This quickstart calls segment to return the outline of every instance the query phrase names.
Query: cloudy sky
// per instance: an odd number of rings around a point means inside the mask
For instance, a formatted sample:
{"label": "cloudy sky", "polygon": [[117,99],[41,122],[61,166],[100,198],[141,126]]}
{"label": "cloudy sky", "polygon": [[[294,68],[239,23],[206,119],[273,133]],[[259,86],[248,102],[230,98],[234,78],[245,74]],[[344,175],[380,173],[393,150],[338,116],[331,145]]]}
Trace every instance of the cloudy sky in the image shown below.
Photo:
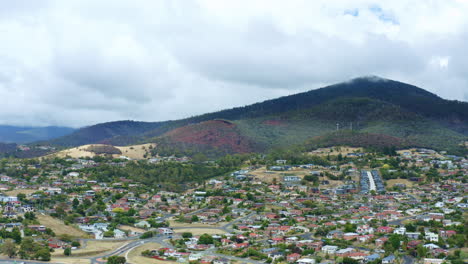
{"label": "cloudy sky", "polygon": [[198,0],[54,0],[2,0],[0,7],[0,124],[27,125],[63,125],[76,127],[107,121],[126,119],[152,121],[175,119],[251,103],[311,89],[365,75],[375,75],[411,83],[435,93],[444,98],[468,101],[468,0],[394,0],[390,1],[354,0]]}

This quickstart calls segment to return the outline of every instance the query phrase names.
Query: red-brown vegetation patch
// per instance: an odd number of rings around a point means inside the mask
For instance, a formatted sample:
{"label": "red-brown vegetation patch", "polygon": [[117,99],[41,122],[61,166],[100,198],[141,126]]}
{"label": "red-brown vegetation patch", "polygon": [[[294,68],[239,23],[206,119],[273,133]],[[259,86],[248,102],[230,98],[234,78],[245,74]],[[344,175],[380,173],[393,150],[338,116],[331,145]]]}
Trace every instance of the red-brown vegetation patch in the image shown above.
{"label": "red-brown vegetation patch", "polygon": [[185,143],[197,145],[203,145],[218,148],[222,148],[227,149],[231,152],[236,153],[243,153],[252,152],[252,141],[241,135],[236,125],[231,122],[223,120],[212,120],[185,126],[170,131],[164,135],[176,143]]}

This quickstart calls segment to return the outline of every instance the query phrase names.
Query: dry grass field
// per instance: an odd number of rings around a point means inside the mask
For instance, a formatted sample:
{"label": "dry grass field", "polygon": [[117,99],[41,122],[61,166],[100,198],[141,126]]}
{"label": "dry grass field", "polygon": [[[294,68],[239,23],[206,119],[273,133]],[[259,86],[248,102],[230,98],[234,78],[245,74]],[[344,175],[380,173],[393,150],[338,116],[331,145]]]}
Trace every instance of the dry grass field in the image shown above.
{"label": "dry grass field", "polygon": [[177,233],[191,232],[194,235],[201,235],[207,233],[205,234],[214,235],[221,235],[226,233],[225,231],[221,229],[209,228],[187,228],[185,229],[179,229],[173,230]]}
{"label": "dry grass field", "polygon": [[72,226],[73,225],[66,225],[60,220],[47,215],[37,214],[38,222],[39,220],[40,224],[52,229],[55,233],[57,235],[67,234],[73,237],[80,238],[90,238],[90,235],[89,235],[81,230]]}
{"label": "dry grass field", "polygon": [[184,223],[178,222],[171,218],[169,218],[168,221],[169,222],[169,226],[174,228],[185,227],[189,228],[192,227],[200,227],[213,228],[220,227],[228,223],[226,222],[221,222],[214,224],[192,223],[194,224],[186,223]]}
{"label": "dry grass field", "polygon": [[[305,175],[310,175],[310,171],[314,169],[293,168],[287,171],[268,171],[265,166],[260,168],[249,172],[249,174],[254,175],[255,178],[263,182],[272,183],[276,178],[277,183],[282,182],[283,176],[291,175],[298,176],[303,179]],[[339,186],[345,183],[342,181],[335,181],[331,180],[327,177],[320,177],[320,180],[328,180],[330,184],[326,185],[320,185],[321,188],[329,188]]]}
{"label": "dry grass field", "polygon": [[406,179],[389,179],[391,180],[386,180],[387,186],[388,187],[390,188],[393,187],[394,184],[404,184],[408,187],[413,187],[415,183],[415,182],[410,181]]}
{"label": "dry grass field", "polygon": [[[146,144],[127,146],[114,146],[122,152],[122,154],[114,154],[113,157],[116,158],[120,156],[126,156],[132,159],[144,159],[145,154],[149,153],[151,148],[156,147],[156,144],[150,143]],[[85,145],[81,146],[60,151],[56,153],[51,154],[45,157],[58,157],[63,158],[69,156],[73,158],[88,157],[93,157],[96,155],[94,152],[88,151],[88,147],[93,146],[98,146],[102,144],[93,144],[91,145]]]}
{"label": "dry grass field", "polygon": [[178,262],[170,261],[163,261],[145,257],[143,257],[140,253],[146,250],[152,250],[161,248],[161,245],[156,243],[147,243],[145,244],[140,246],[132,249],[128,254],[127,256],[127,260],[129,263],[136,264],[169,264],[176,263]]}
{"label": "dry grass field", "polygon": [[320,148],[311,152],[307,153],[313,155],[325,156],[330,155],[332,155],[330,156],[341,154],[344,156],[350,153],[361,152],[362,152],[362,148],[349,147],[343,146],[345,147],[336,147],[324,148]]}
{"label": "dry grass field", "polygon": [[27,195],[31,194],[38,191],[39,190],[31,189],[13,189],[15,190],[7,191],[5,193],[6,195],[11,196],[16,196],[21,193]]}

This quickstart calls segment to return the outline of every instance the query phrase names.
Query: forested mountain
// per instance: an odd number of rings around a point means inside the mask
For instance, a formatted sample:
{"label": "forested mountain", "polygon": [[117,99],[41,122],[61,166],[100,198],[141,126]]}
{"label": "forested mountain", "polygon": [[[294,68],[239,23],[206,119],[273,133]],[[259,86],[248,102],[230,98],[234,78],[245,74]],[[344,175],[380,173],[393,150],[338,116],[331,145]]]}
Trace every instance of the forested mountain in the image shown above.
{"label": "forested mountain", "polygon": [[71,133],[75,130],[73,128],[52,126],[46,127],[23,127],[4,125],[0,125],[0,142],[9,143],[16,143],[21,144],[28,143],[41,140],[48,140],[66,135]]}
{"label": "forested mountain", "polygon": [[[285,147],[306,142],[315,142],[326,139],[332,143],[331,137],[347,136],[333,132],[347,130],[352,131],[355,142],[362,142],[363,135],[373,135],[366,137],[390,144],[397,142],[399,146],[418,146],[452,150],[459,152],[465,150],[459,144],[468,139],[468,103],[443,99],[434,94],[412,85],[376,77],[364,77],[306,92],[266,101],[247,106],[230,109],[179,120],[162,122],[145,122],[123,121],[100,124],[80,129],[74,133],[48,142],[60,146],[75,146],[93,143],[103,143],[120,145],[149,142],[158,142],[160,147],[154,151],[192,153],[196,152],[225,153],[264,151],[277,147]],[[371,139],[365,145],[373,145]]]}

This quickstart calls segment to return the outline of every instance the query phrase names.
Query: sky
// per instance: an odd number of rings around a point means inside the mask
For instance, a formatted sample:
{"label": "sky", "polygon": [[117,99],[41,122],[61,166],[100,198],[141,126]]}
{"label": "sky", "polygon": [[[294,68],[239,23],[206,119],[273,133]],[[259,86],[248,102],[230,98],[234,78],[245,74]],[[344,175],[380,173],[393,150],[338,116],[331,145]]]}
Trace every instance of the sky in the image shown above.
{"label": "sky", "polygon": [[362,76],[375,75],[414,84],[447,99],[468,101],[468,0],[313,0],[98,0],[0,0],[0,124],[45,126],[54,125],[78,127],[116,120],[160,121],[181,118],[243,105],[317,88]]}

